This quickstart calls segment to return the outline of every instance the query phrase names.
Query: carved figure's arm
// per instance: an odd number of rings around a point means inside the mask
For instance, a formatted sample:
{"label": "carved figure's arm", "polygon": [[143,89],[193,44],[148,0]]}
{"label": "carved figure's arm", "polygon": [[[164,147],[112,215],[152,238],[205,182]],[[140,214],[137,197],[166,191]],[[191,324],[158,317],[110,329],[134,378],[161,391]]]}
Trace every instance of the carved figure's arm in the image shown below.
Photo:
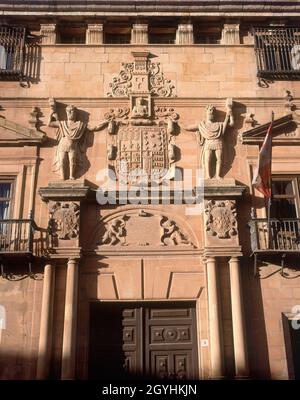
{"label": "carved figure's arm", "polygon": [[197,125],[193,125],[183,126],[183,130],[184,129],[187,131],[197,131],[198,129],[198,125],[196,124]]}
{"label": "carved figure's arm", "polygon": [[104,121],[97,125],[91,128],[90,127],[88,128],[89,130],[94,132],[99,131],[106,127],[108,125],[109,121],[107,120],[105,121]]}

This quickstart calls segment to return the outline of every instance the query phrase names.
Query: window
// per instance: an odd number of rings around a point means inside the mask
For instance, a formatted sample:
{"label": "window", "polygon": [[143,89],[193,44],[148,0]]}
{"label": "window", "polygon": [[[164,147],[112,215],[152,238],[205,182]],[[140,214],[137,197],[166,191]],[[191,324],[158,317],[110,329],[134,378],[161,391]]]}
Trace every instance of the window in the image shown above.
{"label": "window", "polygon": [[175,44],[176,38],[176,27],[169,27],[165,28],[159,27],[151,27],[150,25],[149,30],[149,44]]}
{"label": "window", "polygon": [[25,27],[13,27],[4,25],[0,25],[0,76],[15,74],[19,75],[22,73],[24,62],[25,31]]}
{"label": "window", "polygon": [[1,178],[0,183],[0,220],[7,219],[9,219],[11,215],[12,204],[13,186],[13,181],[11,180],[2,180]]}
{"label": "window", "polygon": [[76,26],[66,25],[59,28],[59,43],[64,44],[85,44],[86,40],[86,28],[83,26]]}
{"label": "window", "polygon": [[253,30],[255,49],[258,71],[258,77],[281,80],[292,79],[300,79],[300,27],[266,27],[264,28],[254,28]]}
{"label": "window", "polygon": [[271,218],[300,218],[300,176],[285,177],[275,176],[272,179],[272,191],[271,214]]}
{"label": "window", "polygon": [[130,44],[131,40],[131,29],[129,26],[125,25],[126,26],[116,24],[112,25],[113,24],[105,26],[105,35],[104,40],[105,44]]}

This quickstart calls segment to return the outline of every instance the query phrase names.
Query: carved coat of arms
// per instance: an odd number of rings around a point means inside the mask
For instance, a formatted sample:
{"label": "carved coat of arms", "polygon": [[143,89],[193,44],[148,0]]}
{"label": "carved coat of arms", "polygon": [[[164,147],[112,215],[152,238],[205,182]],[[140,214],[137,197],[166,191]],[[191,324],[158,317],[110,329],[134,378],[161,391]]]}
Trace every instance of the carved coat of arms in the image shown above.
{"label": "carved coat of arms", "polygon": [[124,79],[124,71],[122,70],[118,78],[114,78],[110,95],[114,97],[125,96],[130,99],[130,106],[123,109],[112,109],[105,116],[109,122],[108,127],[108,145],[107,152],[110,165],[122,180],[133,184],[144,180],[160,180],[167,176],[171,177],[173,164],[175,160],[175,133],[178,116],[173,108],[161,107],[153,107],[153,97],[172,97],[174,87],[169,80],[166,80],[156,64],[149,61],[150,54],[146,52],[134,52],[134,62],[126,65],[126,83]]}
{"label": "carved coat of arms", "polygon": [[162,126],[141,127],[137,126],[131,126],[129,127],[121,127],[118,133],[118,156],[116,166],[117,171],[119,175],[123,176],[127,175],[132,178],[145,176],[145,177],[154,179],[161,178],[166,174],[169,168],[170,161],[168,157],[168,145],[169,141],[167,133],[166,127]]}
{"label": "carved coat of arms", "polygon": [[49,225],[50,231],[52,236],[56,236],[60,239],[65,240],[74,238],[78,237],[79,231],[79,218],[80,208],[76,203],[62,202],[55,203],[50,212],[50,218]]}
{"label": "carved coat of arms", "polygon": [[235,203],[229,200],[223,201],[216,201],[212,200],[207,202],[205,210],[206,216],[206,230],[212,234],[213,236],[217,236],[219,238],[229,238],[237,234],[237,229],[236,210]]}

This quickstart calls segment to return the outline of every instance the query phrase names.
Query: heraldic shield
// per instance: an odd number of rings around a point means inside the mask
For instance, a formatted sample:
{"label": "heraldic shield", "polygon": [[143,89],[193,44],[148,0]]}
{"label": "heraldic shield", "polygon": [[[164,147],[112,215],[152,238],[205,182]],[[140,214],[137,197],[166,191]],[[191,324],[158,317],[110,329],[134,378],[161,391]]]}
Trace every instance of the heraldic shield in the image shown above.
{"label": "heraldic shield", "polygon": [[168,158],[168,143],[169,145],[167,130],[166,126],[122,126],[118,132],[118,153],[116,161],[116,170],[120,178],[126,179],[127,181],[132,182],[142,179],[155,180],[162,180],[167,174],[170,167],[170,161]]}

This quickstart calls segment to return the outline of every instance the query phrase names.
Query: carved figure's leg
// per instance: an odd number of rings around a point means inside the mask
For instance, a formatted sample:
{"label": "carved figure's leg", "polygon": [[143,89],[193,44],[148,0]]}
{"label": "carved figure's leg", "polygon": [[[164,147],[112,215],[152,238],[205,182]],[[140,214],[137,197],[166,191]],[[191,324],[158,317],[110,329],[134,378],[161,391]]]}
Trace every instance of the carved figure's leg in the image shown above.
{"label": "carved figure's leg", "polygon": [[222,150],[220,149],[215,151],[216,153],[216,179],[222,179],[221,176],[222,160]]}
{"label": "carved figure's leg", "polygon": [[67,157],[65,156],[67,156],[66,152],[60,151],[58,157],[59,155],[59,163],[61,175],[63,180],[66,180],[67,178],[67,167],[66,163]]}
{"label": "carved figure's leg", "polygon": [[75,178],[76,159],[76,152],[74,150],[70,150],[68,154],[69,158],[70,175],[69,179],[74,180]]}
{"label": "carved figure's leg", "polygon": [[211,179],[210,169],[211,165],[212,154],[212,150],[206,149],[204,151],[204,160],[205,176],[207,179]]}

